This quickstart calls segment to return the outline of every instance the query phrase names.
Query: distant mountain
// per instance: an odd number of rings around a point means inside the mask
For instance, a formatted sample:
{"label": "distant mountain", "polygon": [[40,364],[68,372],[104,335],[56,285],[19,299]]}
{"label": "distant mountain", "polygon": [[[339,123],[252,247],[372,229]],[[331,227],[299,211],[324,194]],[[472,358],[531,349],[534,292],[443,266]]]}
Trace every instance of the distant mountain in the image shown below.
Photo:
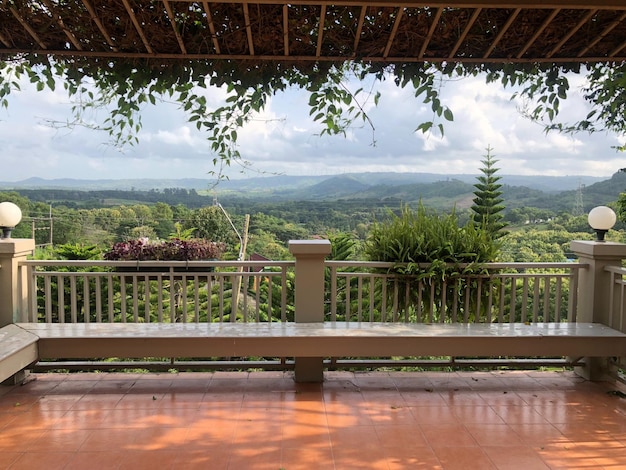
{"label": "distant mountain", "polygon": [[[226,180],[219,182],[215,189],[220,193],[247,192],[285,197],[289,192],[307,188],[313,194],[323,195],[323,185],[315,190],[314,186],[330,180],[328,189],[340,182],[348,184],[346,192],[352,189],[358,192],[357,182],[363,187],[386,186],[396,187],[404,185],[459,181],[473,185],[478,175],[464,174],[404,173],[382,172],[380,173],[354,173],[338,175],[294,176],[285,175]],[[30,178],[19,182],[0,182],[0,189],[62,189],[85,190],[160,190],[168,188],[207,190],[213,187],[214,181],[210,179],[191,178],[185,179],[142,179],[98,180]],[[512,186],[520,186],[552,193],[577,189],[580,184],[588,186],[606,179],[601,177],[581,176],[552,176],[534,175],[530,176],[510,175],[500,175],[502,184]],[[334,177],[343,179],[333,181]]]}
{"label": "distant mountain", "polygon": [[[401,204],[416,204],[419,200],[425,205],[441,211],[454,207],[465,209],[471,207],[474,197],[476,176],[466,175],[456,178],[436,174],[439,179],[430,174],[362,173],[330,176],[279,176],[220,182],[215,191],[224,205],[250,207],[256,204],[276,203],[297,201],[307,204],[313,201],[318,204],[340,201],[343,205],[387,207],[397,207]],[[105,205],[165,202],[173,205],[184,204],[190,207],[202,207],[213,203],[213,192],[180,187],[198,185],[201,180],[129,180],[112,182],[128,189],[104,189],[111,181],[54,180],[48,181],[34,178],[22,183],[0,184],[0,190],[15,190],[34,201],[67,204],[77,207],[94,207]],[[528,207],[571,212],[580,198],[578,191],[582,192],[583,210],[615,201],[626,188],[626,172],[617,172],[611,178],[593,182],[599,178],[587,177],[501,177],[502,198],[507,209]],[[532,186],[512,185],[507,181],[525,181]],[[550,185],[551,191],[541,190],[546,185]],[[157,183],[164,184],[164,188],[159,188]],[[561,186],[569,189],[557,191]]]}

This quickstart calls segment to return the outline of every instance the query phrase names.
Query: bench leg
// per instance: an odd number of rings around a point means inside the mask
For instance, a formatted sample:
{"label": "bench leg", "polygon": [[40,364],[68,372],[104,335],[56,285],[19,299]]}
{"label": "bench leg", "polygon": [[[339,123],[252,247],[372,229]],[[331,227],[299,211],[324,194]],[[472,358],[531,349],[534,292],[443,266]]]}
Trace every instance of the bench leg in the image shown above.
{"label": "bench leg", "polygon": [[30,372],[27,370],[22,370],[9,377],[0,383],[0,385],[10,386],[23,384],[29,380]]}
{"label": "bench leg", "polygon": [[578,367],[575,367],[574,370],[576,374],[588,380],[597,382],[604,381],[614,381],[617,376],[617,368],[611,358],[599,357],[585,357],[582,361],[586,365]]}
{"label": "bench leg", "polygon": [[295,357],[295,376],[294,378],[296,382],[323,382],[324,378],[323,373],[323,358],[311,357]]}

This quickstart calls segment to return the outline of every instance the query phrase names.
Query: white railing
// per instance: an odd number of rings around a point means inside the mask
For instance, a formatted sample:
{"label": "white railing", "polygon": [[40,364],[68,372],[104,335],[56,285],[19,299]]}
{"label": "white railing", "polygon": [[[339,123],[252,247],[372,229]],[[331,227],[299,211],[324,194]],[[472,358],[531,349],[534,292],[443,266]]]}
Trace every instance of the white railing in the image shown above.
{"label": "white railing", "polygon": [[[27,283],[27,304],[21,307],[21,321],[44,322],[133,322],[137,323],[168,322],[181,323],[294,321],[294,261],[133,262],[91,261],[24,261],[19,264]],[[489,263],[482,266],[479,273],[461,275],[437,282],[418,276],[404,276],[393,273],[393,263],[327,261],[324,320],[356,322],[378,321],[389,322],[545,322],[576,321],[578,272],[587,265],[575,263]]]}
{"label": "white railing", "polygon": [[[34,322],[67,322],[71,323],[94,322],[177,322],[253,322],[293,320],[293,303],[289,277],[293,275],[294,262],[280,261],[266,261],[156,262],[152,261],[130,262],[106,261],[25,261],[20,263],[20,269],[27,271],[19,279],[26,279],[27,303],[20,310],[21,321]],[[233,305],[237,306],[233,315]]]}
{"label": "white railing", "polygon": [[471,273],[440,279],[417,275],[407,276],[394,274],[394,263],[378,263],[327,261],[326,264],[330,271],[330,286],[328,290],[326,318],[333,322],[337,320],[361,322],[375,321],[390,322],[421,322],[425,323],[444,322],[476,323],[485,322],[545,322],[576,321],[578,278],[578,271],[588,265],[573,263],[489,263],[481,265],[479,273]]}
{"label": "white railing", "polygon": [[613,328],[626,333],[625,315],[626,307],[626,268],[609,266],[604,269],[609,272],[611,277],[609,298],[612,300],[609,304],[608,325]]}

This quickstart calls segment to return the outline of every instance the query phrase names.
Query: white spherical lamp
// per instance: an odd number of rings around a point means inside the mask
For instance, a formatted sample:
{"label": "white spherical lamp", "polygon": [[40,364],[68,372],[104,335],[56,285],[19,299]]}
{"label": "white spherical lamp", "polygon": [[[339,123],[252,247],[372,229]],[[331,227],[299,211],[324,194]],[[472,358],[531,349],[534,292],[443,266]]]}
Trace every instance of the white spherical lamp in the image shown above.
{"label": "white spherical lamp", "polygon": [[22,213],[19,207],[15,204],[11,202],[0,202],[0,238],[5,239],[10,238],[12,229],[22,220]]}
{"label": "white spherical lamp", "polygon": [[617,218],[615,212],[610,208],[606,206],[598,206],[591,210],[588,215],[588,221],[590,226],[596,233],[596,241],[603,242],[605,241],[605,234],[615,225]]}

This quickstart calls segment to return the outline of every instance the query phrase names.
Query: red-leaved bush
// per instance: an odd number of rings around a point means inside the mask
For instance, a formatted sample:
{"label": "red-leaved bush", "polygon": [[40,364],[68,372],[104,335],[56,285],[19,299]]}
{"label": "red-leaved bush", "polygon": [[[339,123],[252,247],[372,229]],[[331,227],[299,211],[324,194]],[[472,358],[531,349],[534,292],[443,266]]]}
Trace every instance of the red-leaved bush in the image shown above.
{"label": "red-leaved bush", "polygon": [[193,239],[187,240],[175,239],[171,239],[163,241],[151,241],[147,239],[134,239],[123,242],[119,242],[113,245],[112,249],[104,254],[104,260],[117,260],[122,261],[131,260],[133,261],[140,260],[185,261],[193,261],[219,259],[225,250],[225,244],[220,242],[215,242],[202,239]]}

